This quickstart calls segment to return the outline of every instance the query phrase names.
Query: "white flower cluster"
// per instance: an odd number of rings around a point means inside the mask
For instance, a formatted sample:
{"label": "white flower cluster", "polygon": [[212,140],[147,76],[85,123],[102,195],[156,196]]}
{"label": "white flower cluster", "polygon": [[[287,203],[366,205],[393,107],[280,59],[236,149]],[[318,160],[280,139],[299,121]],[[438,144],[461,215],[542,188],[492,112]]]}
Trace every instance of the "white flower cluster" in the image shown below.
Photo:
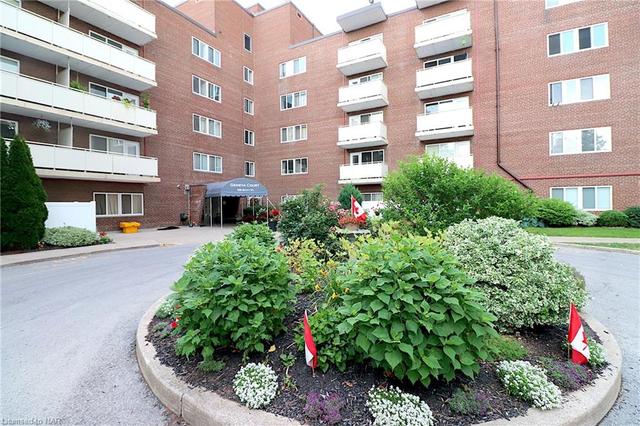
{"label": "white flower cluster", "polygon": [[268,405],[276,395],[278,387],[276,374],[270,367],[264,364],[249,363],[240,369],[234,378],[233,383],[234,390],[239,399],[250,408],[259,408]]}
{"label": "white flower cluster", "polygon": [[561,405],[561,393],[559,388],[548,380],[545,373],[541,368],[534,366],[527,361],[517,360],[519,361],[503,361],[499,363],[497,372],[508,393],[514,396],[529,402],[538,408],[545,410],[555,408]]}
{"label": "white flower cluster", "polygon": [[372,387],[368,395],[368,400],[366,404],[374,419],[374,425],[385,426],[430,426],[434,425],[434,418],[429,406],[417,396],[407,393],[405,393],[394,387],[383,389]]}

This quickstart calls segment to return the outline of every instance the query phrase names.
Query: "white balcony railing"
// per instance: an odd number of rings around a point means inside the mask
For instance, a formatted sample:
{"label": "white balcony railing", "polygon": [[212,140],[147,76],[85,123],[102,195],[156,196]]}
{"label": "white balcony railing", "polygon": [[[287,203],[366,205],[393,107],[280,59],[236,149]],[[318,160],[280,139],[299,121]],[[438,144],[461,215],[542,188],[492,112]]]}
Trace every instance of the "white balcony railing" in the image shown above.
{"label": "white balcony railing", "polygon": [[372,122],[364,124],[352,126],[346,126],[338,128],[338,146],[349,149],[385,145],[387,144],[387,128],[385,124],[381,122]]}
{"label": "white balcony railing", "polygon": [[416,92],[421,99],[436,97],[465,92],[473,90],[472,61],[469,59],[464,61],[454,62],[449,64],[418,70],[416,74]]}
{"label": "white balcony railing", "polygon": [[[28,11],[0,1],[0,25],[10,30],[23,34],[51,45],[102,63],[106,66],[115,67],[146,80],[148,88],[155,85],[155,64],[151,61],[119,49],[97,40],[88,35]],[[97,76],[109,81],[108,70]],[[49,55],[56,55],[57,52],[49,52]],[[66,64],[67,58],[61,58]],[[86,61],[91,65],[91,61]]]}
{"label": "white balcony railing", "polygon": [[388,173],[388,165],[384,163],[372,163],[374,164],[352,165],[344,165],[340,166],[340,178],[339,183],[344,184],[344,183],[365,184],[369,183],[373,184],[382,182],[384,178]]}
{"label": "white balcony railing", "polygon": [[[54,83],[19,74],[6,71],[1,71],[1,78],[0,93],[3,97],[31,103],[32,105],[19,104],[10,106],[14,109],[32,111],[39,110],[43,106],[55,109],[55,114],[65,116],[67,111],[79,114],[87,119],[96,118],[102,119],[99,124],[116,130],[120,127],[124,128],[122,132],[127,134],[142,135],[156,134],[156,112],[151,110],[132,105],[125,105],[123,102],[105,98]],[[124,132],[129,129],[134,132]],[[131,126],[137,126],[133,130]],[[109,120],[106,124],[104,120]],[[89,122],[87,127],[91,127]]]}
{"label": "white balcony railing", "polygon": [[472,46],[471,29],[471,20],[469,10],[462,10],[454,13],[441,16],[415,27],[415,41],[414,48],[416,49],[417,55],[421,58]]}
{"label": "white balcony railing", "polygon": [[349,112],[379,107],[388,105],[387,95],[388,95],[387,87],[383,81],[379,80],[361,84],[347,86],[339,88],[339,100],[338,107],[342,108],[345,112]]}
{"label": "white balcony railing", "polygon": [[[74,147],[46,144],[28,141],[35,168],[77,172],[116,175],[129,175],[129,181],[133,176],[157,178],[158,174],[157,158],[124,155],[107,153]],[[113,180],[119,180],[115,176]]]}
{"label": "white balcony railing", "polygon": [[436,113],[419,115],[417,117],[417,126],[416,137],[420,140],[430,140],[474,135],[472,107]]}
{"label": "white balcony railing", "polygon": [[338,60],[337,67],[341,72],[347,76],[378,69],[383,68],[387,66],[387,55],[386,48],[382,39],[376,38],[340,48],[338,51]]}

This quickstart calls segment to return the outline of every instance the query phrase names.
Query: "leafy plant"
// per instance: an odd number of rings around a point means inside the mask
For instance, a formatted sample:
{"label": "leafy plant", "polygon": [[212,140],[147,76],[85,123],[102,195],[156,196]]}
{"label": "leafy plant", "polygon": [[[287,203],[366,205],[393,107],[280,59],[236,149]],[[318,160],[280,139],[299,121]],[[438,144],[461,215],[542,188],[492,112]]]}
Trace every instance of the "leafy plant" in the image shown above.
{"label": "leafy plant", "polygon": [[443,244],[446,249],[458,259],[462,268],[476,281],[472,286],[486,295],[483,304],[497,319],[496,325],[503,331],[542,325],[560,324],[566,320],[570,303],[574,303],[578,307],[583,307],[586,297],[586,292],[579,276],[575,274],[572,268],[555,260],[553,247],[546,237],[531,234],[519,227],[516,221],[494,217],[475,221],[467,220],[452,226],[445,231]]}
{"label": "leafy plant", "polygon": [[123,98],[121,101],[123,105],[127,108],[130,108],[134,106],[135,105],[133,101],[132,100],[127,98]]}
{"label": "leafy plant", "polygon": [[168,322],[157,322],[152,328],[152,332],[157,333],[165,330],[169,324]]}
{"label": "leafy plant", "polygon": [[310,392],[307,396],[307,400],[304,409],[304,414],[306,417],[324,424],[334,425],[339,423],[343,420],[340,411],[344,406],[346,402],[336,393],[330,393],[326,395],[323,395],[317,392]]}
{"label": "leafy plant", "polygon": [[261,244],[254,238],[242,240],[228,239],[216,244],[208,243],[199,248],[186,265],[184,275],[172,286],[182,304],[176,313],[179,318],[178,331],[183,335],[177,340],[176,352],[181,355],[189,356],[200,350],[204,360],[212,359],[215,348],[230,346],[246,353],[264,351],[266,342],[272,340],[276,333],[284,329],[283,320],[292,308],[294,295],[289,282],[292,278],[284,254]]}
{"label": "leafy plant", "polygon": [[289,370],[295,363],[296,358],[293,354],[287,353],[282,353],[279,357],[282,363],[285,368],[285,375],[283,383],[283,386],[285,389],[290,388],[296,388],[295,381],[289,374]]}
{"label": "leafy plant", "polygon": [[520,226],[523,228],[543,228],[545,225],[543,221],[537,218],[533,217],[524,217],[520,222]]}
{"label": "leafy plant", "polygon": [[96,233],[83,228],[68,226],[63,227],[47,228],[43,239],[44,243],[51,246],[64,247],[78,247],[98,244],[98,237]]}
{"label": "leafy plant", "polygon": [[629,226],[636,228],[640,228],[640,206],[633,206],[624,210],[624,212],[627,216],[629,221]]}
{"label": "leafy plant", "polygon": [[597,369],[603,367],[607,362],[606,360],[603,346],[599,343],[596,342],[592,339],[588,339],[588,346],[590,354],[589,363],[590,366]]}
{"label": "leafy plant", "polygon": [[559,388],[548,380],[543,370],[539,367],[533,366],[527,361],[502,361],[498,366],[497,372],[500,379],[509,394],[530,403],[534,406],[543,410],[555,408],[559,406],[561,401],[561,393]]}
{"label": "leafy plant", "polygon": [[595,225],[597,221],[597,216],[589,212],[582,210],[576,210],[576,217],[573,225],[589,227]]}
{"label": "leafy plant", "polygon": [[274,247],[276,242],[275,239],[274,234],[269,228],[269,227],[263,224],[253,223],[245,223],[237,226],[228,238],[236,240],[243,240],[249,238],[255,238],[260,243],[269,247]]}
{"label": "leafy plant", "polygon": [[492,355],[492,359],[496,361],[509,360],[517,360],[525,358],[528,354],[527,349],[513,337],[503,335],[499,335],[489,339],[488,346]]}
{"label": "leafy plant", "polygon": [[69,82],[69,87],[73,89],[85,92],[87,92],[87,87],[82,84],[79,80],[73,80]]}
{"label": "leafy plant", "polygon": [[225,362],[219,360],[211,359],[207,359],[209,360],[204,360],[199,363],[197,367],[200,370],[206,373],[210,373],[222,371],[225,366]]}
{"label": "leafy plant", "polygon": [[338,201],[343,209],[351,210],[351,198],[352,196],[362,205],[363,199],[361,192],[352,184],[348,183],[348,184],[344,185],[341,190],[338,196]]}
{"label": "leafy plant", "polygon": [[619,211],[612,210],[610,211],[605,211],[601,213],[597,220],[597,225],[604,227],[624,227],[629,226],[629,220],[628,216],[624,213]]}
{"label": "leafy plant", "polygon": [[579,389],[588,383],[592,381],[593,377],[592,371],[584,366],[576,364],[568,360],[562,361],[555,360],[548,357],[541,357],[538,361],[542,367],[546,372],[547,377],[555,384],[560,387],[571,391]]}
{"label": "leafy plant", "polygon": [[476,391],[466,391],[460,388],[458,388],[447,402],[452,412],[460,415],[469,416],[485,416],[489,410],[489,401],[487,397],[484,393]]}
{"label": "leafy plant", "polygon": [[433,414],[428,404],[415,395],[403,392],[397,388],[392,386],[387,389],[373,387],[369,392],[366,404],[370,412],[374,419],[374,425],[400,425],[423,426],[433,426],[435,422]]}
{"label": "leafy plant", "polygon": [[143,107],[147,109],[151,108],[150,107],[150,97],[149,93],[145,93],[147,92],[141,94],[141,102]]}
{"label": "leafy plant", "polygon": [[334,275],[337,266],[337,262],[331,259],[331,254],[325,248],[323,244],[316,243],[314,240],[293,240],[284,248],[292,271],[300,277],[296,281],[296,288],[299,293],[309,293],[313,291],[319,291],[325,288]]}
{"label": "leafy plant", "polygon": [[540,199],[537,201],[536,212],[536,217],[543,221],[548,226],[553,227],[572,226],[576,221],[578,214],[572,204],[562,200],[551,198],[546,199]]}
{"label": "leafy plant", "polygon": [[276,394],[278,386],[276,374],[268,365],[262,364],[249,363],[240,369],[234,378],[233,383],[234,391],[240,400],[250,408],[254,409],[263,407],[267,405],[272,401]]}

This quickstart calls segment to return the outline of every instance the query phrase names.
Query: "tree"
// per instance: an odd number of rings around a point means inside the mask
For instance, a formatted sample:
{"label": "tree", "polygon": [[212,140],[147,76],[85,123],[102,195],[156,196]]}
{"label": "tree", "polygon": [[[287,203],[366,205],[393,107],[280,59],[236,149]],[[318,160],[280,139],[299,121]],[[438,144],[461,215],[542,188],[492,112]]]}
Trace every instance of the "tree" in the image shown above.
{"label": "tree", "polygon": [[42,183],[35,171],[29,149],[24,139],[20,136],[16,136],[13,140],[10,147],[6,165],[3,165],[2,180],[2,249],[28,249],[36,247],[44,235],[46,221],[48,214],[45,204],[46,196]]}
{"label": "tree", "polygon": [[363,199],[361,192],[352,184],[349,183],[344,186],[340,192],[338,197],[338,201],[343,209],[351,210],[351,195],[361,204]]}

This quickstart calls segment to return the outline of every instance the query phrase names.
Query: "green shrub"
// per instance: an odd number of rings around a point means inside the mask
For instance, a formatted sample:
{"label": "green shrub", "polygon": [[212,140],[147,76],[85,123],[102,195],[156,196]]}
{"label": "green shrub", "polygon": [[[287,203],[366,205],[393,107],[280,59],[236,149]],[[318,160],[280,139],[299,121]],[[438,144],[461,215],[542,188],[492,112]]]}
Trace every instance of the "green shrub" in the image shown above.
{"label": "green shrub", "polygon": [[601,213],[597,220],[597,225],[603,227],[624,227],[629,226],[629,220],[628,216],[624,213],[619,211],[612,210],[610,211],[605,211]]}
{"label": "green shrub", "polygon": [[364,201],[361,193],[354,185],[350,183],[343,186],[338,196],[338,201],[343,209],[351,210],[351,196],[353,196],[360,204]]}
{"label": "green shrub", "polygon": [[463,169],[445,159],[428,156],[414,158],[400,163],[397,171],[391,173],[385,178],[383,187],[385,203],[383,218],[407,222],[415,232],[424,233],[425,229],[439,230],[468,218],[485,218],[491,216],[497,216],[519,220],[533,214],[534,197],[520,190],[513,182],[496,175],[487,175],[478,169]]}
{"label": "green shrub", "polygon": [[547,237],[531,234],[519,227],[516,221],[499,218],[489,218],[476,221],[464,221],[447,229],[444,235],[444,247],[457,258],[464,270],[477,281],[473,286],[485,295],[485,307],[498,318],[496,323],[501,330],[509,330],[540,325],[559,324],[567,320],[570,302],[579,307],[583,307],[586,297],[583,284],[572,268],[555,260],[553,248]]}
{"label": "green shrub", "polygon": [[271,247],[275,246],[276,241],[275,240],[274,234],[267,225],[255,223],[246,223],[237,226],[229,236],[229,238],[236,240],[242,240],[250,238],[254,238],[261,244]]}
{"label": "green shrub", "polygon": [[582,210],[576,210],[576,217],[573,225],[580,226],[590,227],[595,225],[597,221],[597,216],[589,212]]}
{"label": "green shrub", "polygon": [[528,354],[527,349],[518,341],[513,337],[502,335],[497,336],[489,339],[488,346],[492,355],[492,359],[496,361],[509,360],[517,360],[525,358]]}
{"label": "green shrub", "polygon": [[96,233],[83,228],[68,226],[64,227],[46,228],[43,240],[44,243],[51,246],[66,247],[77,247],[98,244],[98,237]]}
{"label": "green shrub", "polygon": [[629,221],[629,226],[636,228],[640,228],[640,206],[633,206],[624,210],[624,212],[627,216]]}
{"label": "green shrub", "polygon": [[490,405],[490,401],[484,393],[471,391],[466,391],[460,388],[457,388],[453,395],[447,402],[452,412],[458,414],[466,416],[484,416],[489,411]]}
{"label": "green shrub", "polygon": [[338,215],[335,209],[330,208],[329,202],[322,194],[322,186],[317,186],[312,189],[304,190],[300,196],[286,201],[281,205],[281,219],[278,225],[278,229],[281,233],[285,243],[295,239],[312,239],[319,243],[328,244],[332,234],[331,229],[338,226]]}
{"label": "green shrub", "polygon": [[576,221],[578,214],[575,208],[569,203],[562,200],[551,198],[546,199],[539,199],[536,204],[536,217],[543,221],[547,226],[554,227],[572,226]]}
{"label": "green shrub", "polygon": [[215,348],[232,347],[245,353],[263,352],[265,342],[271,341],[278,332],[284,329],[283,320],[293,305],[294,294],[289,282],[292,278],[284,254],[259,243],[255,238],[241,240],[228,239],[216,244],[208,243],[198,249],[186,265],[184,275],[172,286],[181,304],[176,314],[180,318],[178,330],[182,335],[177,342],[176,353],[188,356],[200,350],[205,361],[212,359]]}
{"label": "green shrub", "polygon": [[331,254],[326,250],[322,244],[318,244],[313,240],[292,240],[285,250],[291,269],[299,278],[296,283],[297,291],[303,293],[309,293],[313,291],[319,291],[326,287],[333,275],[337,266],[337,262],[331,258]]}

